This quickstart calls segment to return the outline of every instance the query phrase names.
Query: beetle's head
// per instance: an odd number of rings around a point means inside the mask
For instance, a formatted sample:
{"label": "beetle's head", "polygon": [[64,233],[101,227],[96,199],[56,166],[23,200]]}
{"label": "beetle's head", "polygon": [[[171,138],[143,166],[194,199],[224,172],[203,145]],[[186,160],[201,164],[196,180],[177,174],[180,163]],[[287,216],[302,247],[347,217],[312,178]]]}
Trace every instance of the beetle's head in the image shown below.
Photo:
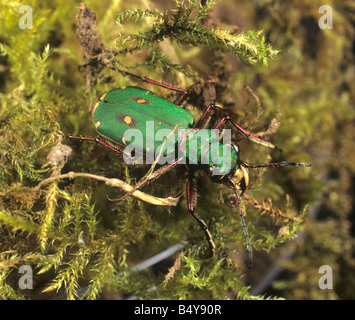
{"label": "beetle's head", "polygon": [[228,162],[228,166],[223,167],[223,163],[225,166],[225,162],[221,162],[220,164],[209,163],[211,164],[206,169],[208,175],[213,182],[220,183],[224,183],[230,186],[231,185],[229,181],[232,180],[237,189],[242,191],[242,194],[246,190],[249,182],[249,175],[247,170],[242,164],[239,158],[239,154],[240,150],[237,145],[221,145],[225,148],[230,148],[231,161]]}

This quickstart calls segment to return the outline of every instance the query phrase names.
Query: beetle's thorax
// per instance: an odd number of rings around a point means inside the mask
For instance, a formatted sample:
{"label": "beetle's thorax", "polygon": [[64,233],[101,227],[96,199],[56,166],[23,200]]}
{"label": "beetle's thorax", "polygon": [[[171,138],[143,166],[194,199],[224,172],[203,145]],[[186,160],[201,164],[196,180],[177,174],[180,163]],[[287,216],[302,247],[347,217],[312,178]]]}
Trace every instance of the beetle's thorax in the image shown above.
{"label": "beetle's thorax", "polygon": [[204,129],[193,129],[186,134],[179,148],[185,155],[190,165],[197,165],[199,168],[204,170],[213,182],[224,183],[233,176],[239,167],[239,162],[237,149],[233,145],[221,143],[218,136],[212,130]]}

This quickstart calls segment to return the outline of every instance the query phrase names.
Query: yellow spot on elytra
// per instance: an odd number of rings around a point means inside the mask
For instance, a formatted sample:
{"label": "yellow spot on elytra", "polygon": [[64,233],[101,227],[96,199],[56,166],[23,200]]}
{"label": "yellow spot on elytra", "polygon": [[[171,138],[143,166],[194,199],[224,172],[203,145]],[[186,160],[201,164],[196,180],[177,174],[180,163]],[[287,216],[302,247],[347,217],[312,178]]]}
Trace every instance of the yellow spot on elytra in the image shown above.
{"label": "yellow spot on elytra", "polygon": [[125,116],[124,118],[124,122],[129,125],[131,123],[132,119],[130,116]]}
{"label": "yellow spot on elytra", "polygon": [[99,101],[97,101],[94,105],[92,111],[93,112],[95,112],[97,108],[99,105]]}
{"label": "yellow spot on elytra", "polygon": [[100,98],[101,101],[104,100],[105,96],[106,98],[107,93],[103,94]]}
{"label": "yellow spot on elytra", "polygon": [[136,102],[141,104],[142,103],[146,103],[146,100],[142,98],[139,98],[135,101],[138,101]]}
{"label": "yellow spot on elytra", "polygon": [[124,137],[122,137],[122,141],[124,145],[126,145],[126,141],[125,141]]}
{"label": "yellow spot on elytra", "polygon": [[98,121],[95,123],[95,127],[96,129],[100,126],[101,122],[102,121]]}

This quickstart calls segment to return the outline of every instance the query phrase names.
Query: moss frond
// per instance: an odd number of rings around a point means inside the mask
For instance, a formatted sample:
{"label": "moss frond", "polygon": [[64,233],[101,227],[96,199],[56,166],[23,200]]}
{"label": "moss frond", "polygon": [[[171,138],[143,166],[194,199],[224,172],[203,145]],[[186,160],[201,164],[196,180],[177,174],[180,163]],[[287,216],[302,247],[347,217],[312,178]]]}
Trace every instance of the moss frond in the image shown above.
{"label": "moss frond", "polygon": [[[147,17],[151,17],[153,21],[150,21],[151,28],[143,32],[132,34],[127,34],[123,33],[116,40],[116,44],[119,49],[119,52],[148,50],[151,56],[155,56],[151,50],[152,44],[160,44],[165,38],[180,45],[198,47],[205,46],[220,49],[224,48],[238,58],[248,63],[263,62],[266,66],[268,62],[276,57],[278,50],[273,49],[266,41],[262,31],[247,30],[246,32],[232,33],[229,27],[223,28],[215,26],[211,27],[207,27],[204,21],[217,2],[215,1],[208,1],[203,5],[197,0],[191,0],[186,2],[177,0],[175,8],[164,12],[159,12],[155,10],[129,9],[119,15],[117,22],[121,25],[123,21],[131,19],[142,20]],[[168,69],[176,69],[176,65],[165,63],[164,67],[168,67]]]}

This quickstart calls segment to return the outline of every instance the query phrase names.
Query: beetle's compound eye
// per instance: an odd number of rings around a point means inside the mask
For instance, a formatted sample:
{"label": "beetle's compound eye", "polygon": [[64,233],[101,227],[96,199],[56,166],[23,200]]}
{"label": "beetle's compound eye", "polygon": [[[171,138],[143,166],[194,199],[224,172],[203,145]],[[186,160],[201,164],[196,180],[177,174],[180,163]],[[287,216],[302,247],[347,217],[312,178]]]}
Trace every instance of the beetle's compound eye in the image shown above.
{"label": "beetle's compound eye", "polygon": [[240,147],[238,145],[234,144],[233,147],[235,150],[238,155],[240,152]]}

